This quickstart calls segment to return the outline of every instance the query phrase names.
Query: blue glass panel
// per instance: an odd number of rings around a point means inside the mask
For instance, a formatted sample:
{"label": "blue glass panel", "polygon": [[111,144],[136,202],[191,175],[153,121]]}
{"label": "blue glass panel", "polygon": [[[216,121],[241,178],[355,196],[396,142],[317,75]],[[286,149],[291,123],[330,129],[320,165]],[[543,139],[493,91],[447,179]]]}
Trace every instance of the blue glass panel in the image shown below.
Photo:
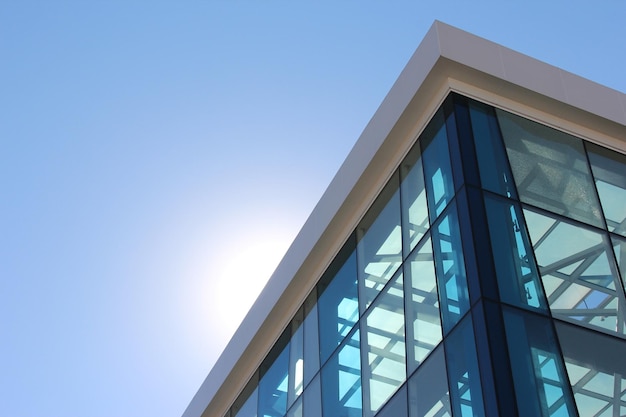
{"label": "blue glass panel", "polygon": [[369,417],[373,416],[381,407],[406,380],[404,317],[404,295],[402,274],[400,272],[389,284],[371,306],[361,321],[362,347],[363,360],[364,416]]}
{"label": "blue glass panel", "polygon": [[375,415],[378,417],[402,417],[408,415],[407,402],[407,391],[406,386],[404,386],[387,402],[382,410]]}
{"label": "blue glass panel", "polygon": [[319,299],[318,300],[320,359],[322,365],[347,335],[356,323],[359,317],[357,272],[356,255],[353,244],[347,243],[334,260],[322,277],[318,286]]}
{"label": "blue glass panel", "polygon": [[359,338],[359,333],[357,329],[327,362],[323,367],[321,373],[323,415],[341,417],[362,417],[361,361]]}
{"label": "blue glass panel", "polygon": [[555,213],[560,214],[599,227],[604,227],[600,206],[585,153],[582,140],[578,138],[504,111],[496,109],[511,167],[519,195],[522,201]]}
{"label": "blue glass panel", "polygon": [[439,306],[439,302],[431,239],[427,237],[404,263],[405,283],[407,298],[406,302],[407,338],[407,362],[409,374],[415,370],[442,340],[442,330]]}
{"label": "blue glass panel", "polygon": [[516,197],[516,193],[505,152],[497,121],[493,107],[471,100],[469,106],[473,136],[479,167],[481,182],[483,188],[507,197]]}
{"label": "blue glass panel", "polygon": [[584,326],[621,335],[625,335],[626,301],[614,260],[608,235],[599,233],[595,230],[556,216],[550,216],[524,208],[524,215],[532,242],[535,255],[538,264],[545,293],[553,316],[568,321]]}
{"label": "blue glass panel", "polygon": [[587,143],[587,150],[595,182],[598,192],[609,231],[626,236],[626,155],[609,150],[593,144]]}
{"label": "blue glass panel", "polygon": [[391,278],[402,262],[402,238],[400,212],[399,174],[396,173],[382,191],[357,227],[357,254],[361,311],[363,312]]}
{"label": "blue glass panel", "polygon": [[322,416],[322,401],[321,397],[320,374],[317,375],[306,388],[303,395],[303,417],[318,417]]}
{"label": "blue glass panel", "polygon": [[546,310],[547,306],[540,282],[538,270],[526,230],[525,222],[518,204],[511,201],[489,196],[485,196],[485,202],[493,255],[500,294],[502,301],[522,307],[531,307]]}
{"label": "blue glass panel", "polygon": [[418,369],[408,382],[408,389],[410,417],[452,417],[452,412],[449,393],[447,374],[443,345],[440,345]]}
{"label": "blue glass panel", "polygon": [[280,417],[284,416],[287,410],[287,395],[289,383],[289,356],[290,344],[284,345],[280,339],[277,344],[268,355],[259,369],[260,376],[259,387],[259,400],[258,411],[259,417]]}
{"label": "blue glass panel", "polygon": [[556,328],[562,351],[569,379],[580,417],[591,416],[609,417],[625,415],[626,407],[626,354],[626,341],[556,321]]}
{"label": "blue glass panel", "polygon": [[451,164],[443,111],[439,110],[428,125],[424,132],[420,137],[420,141],[422,148],[422,157],[427,194],[429,213],[431,223],[441,214],[454,195],[454,182]]}
{"label": "blue glass panel", "polygon": [[401,180],[402,222],[403,238],[403,245],[405,258],[429,229],[429,222],[427,201],[420,147],[418,142],[411,150],[404,160],[400,168]]}
{"label": "blue glass panel", "polygon": [[304,339],[304,344],[303,349],[304,359],[303,374],[304,382],[305,387],[317,373],[320,367],[319,335],[317,303],[317,298],[315,292],[306,299],[304,306],[304,313],[305,317],[303,325]]}
{"label": "blue glass panel", "polygon": [[621,276],[624,287],[626,287],[626,238],[622,238],[615,236],[611,236],[614,252],[616,260]]}
{"label": "blue glass panel", "polygon": [[467,316],[450,334],[444,341],[451,401],[454,417],[479,417],[485,415],[482,393],[481,380],[479,370],[471,316]]}
{"label": "blue glass panel", "polygon": [[509,349],[509,353],[520,416],[541,416],[545,417],[566,416],[576,417],[572,395],[569,388],[563,363],[559,353],[557,341],[549,319],[510,309],[504,309],[505,326]]}
{"label": "blue glass panel", "polygon": [[469,301],[463,251],[457,213],[456,204],[452,203],[446,211],[432,228],[432,237],[435,260],[435,265],[443,323],[444,333],[451,329],[469,309]]}

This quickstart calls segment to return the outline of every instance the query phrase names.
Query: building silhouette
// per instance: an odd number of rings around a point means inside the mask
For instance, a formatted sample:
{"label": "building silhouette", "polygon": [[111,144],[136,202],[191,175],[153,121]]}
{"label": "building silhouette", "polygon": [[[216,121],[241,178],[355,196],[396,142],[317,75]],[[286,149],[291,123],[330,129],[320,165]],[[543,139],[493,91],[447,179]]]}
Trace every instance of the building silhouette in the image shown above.
{"label": "building silhouette", "polygon": [[556,416],[613,417],[626,415],[626,95],[436,21],[349,155],[254,306],[187,409],[183,417],[381,417]]}

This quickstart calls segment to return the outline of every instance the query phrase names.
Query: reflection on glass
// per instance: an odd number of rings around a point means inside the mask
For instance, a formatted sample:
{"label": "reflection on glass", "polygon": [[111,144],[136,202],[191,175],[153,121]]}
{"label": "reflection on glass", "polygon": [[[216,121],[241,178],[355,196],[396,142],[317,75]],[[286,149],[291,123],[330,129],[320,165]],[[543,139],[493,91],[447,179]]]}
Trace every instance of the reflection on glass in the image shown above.
{"label": "reflection on glass", "polygon": [[406,385],[401,388],[396,393],[384,406],[381,411],[376,414],[376,417],[402,417],[408,415],[407,392]]}
{"label": "reflection on glass", "polygon": [[577,408],[581,417],[609,417],[626,415],[626,367],[625,342],[615,338],[562,323],[556,323],[557,331],[562,350],[569,379],[574,395]]}
{"label": "reflection on glass", "polygon": [[409,407],[409,417],[452,417],[452,413],[448,388],[447,373],[443,345],[440,345],[420,367],[414,375],[409,380],[408,385]]}
{"label": "reflection on glass", "polygon": [[306,386],[317,373],[320,367],[319,336],[318,327],[317,296],[315,288],[304,303],[303,344],[303,355],[304,359],[303,370],[303,385]]}
{"label": "reflection on glass", "polygon": [[453,177],[446,131],[444,120],[443,110],[439,110],[428,125],[420,138],[422,150],[425,181],[427,191],[429,215],[432,223],[443,211],[454,195],[454,188]]}
{"label": "reflection on glass", "polygon": [[524,213],[533,245],[547,299],[553,316],[582,325],[624,335],[625,327],[625,299],[613,260],[608,236],[577,226],[559,218],[550,217],[525,209]]}
{"label": "reflection on glass", "polygon": [[465,320],[456,327],[444,341],[447,360],[447,366],[453,417],[479,417],[485,415],[477,356],[471,317],[469,314]]}
{"label": "reflection on glass", "polygon": [[382,191],[357,228],[357,255],[360,287],[361,312],[363,312],[391,278],[402,262],[402,238],[400,213],[399,176],[397,172]]}
{"label": "reflection on glass", "polygon": [[620,238],[616,236],[611,236],[614,252],[619,270],[621,275],[624,286],[626,288],[626,239]]}
{"label": "reflection on glass", "polygon": [[298,398],[298,399],[288,411],[286,415],[288,417],[303,417],[302,410],[303,405],[302,398]]}
{"label": "reflection on glass", "polygon": [[291,407],[294,402],[301,394],[303,390],[304,380],[304,328],[303,324],[304,318],[304,309],[300,308],[291,323],[292,333],[291,339],[289,345],[290,349],[289,356],[289,365],[288,369],[289,375],[289,380],[287,398],[287,408]]}
{"label": "reflection on glass", "polygon": [[482,186],[483,188],[507,197],[516,197],[516,194],[507,160],[494,109],[490,106],[469,99],[470,115],[476,153],[479,165],[479,169]]}
{"label": "reflection on glass", "polygon": [[261,417],[269,416],[273,417],[285,415],[287,408],[287,394],[289,383],[289,343],[285,344],[283,340],[288,333],[285,333],[270,352],[261,365],[259,369],[259,395],[258,412]]}
{"label": "reflection on glass", "polygon": [[433,248],[435,257],[436,273],[444,328],[445,332],[449,331],[469,309],[469,301],[465,268],[456,204],[452,203],[449,208],[433,227],[432,232]]}
{"label": "reflection on glass", "polygon": [[403,234],[403,245],[405,252],[405,256],[413,249],[428,230],[429,226],[428,209],[427,204],[423,169],[420,148],[418,143],[412,149],[402,163],[400,171],[401,175],[401,182]]}
{"label": "reflection on glass", "polygon": [[603,225],[600,207],[581,139],[575,137],[501,110],[496,109],[517,189],[522,201],[565,216],[600,227]]}
{"label": "reflection on glass", "polygon": [[363,369],[364,381],[364,401],[366,405],[364,409],[364,416],[373,416],[406,379],[405,349],[403,281],[402,273],[399,273],[374,302],[362,320],[363,363],[368,365]]}
{"label": "reflection on glass", "polygon": [[359,316],[356,257],[356,253],[351,250],[355,247],[349,243],[341,250],[322,277],[318,286],[319,297],[317,310],[319,316],[320,360],[322,365],[347,335],[356,323]]}
{"label": "reflection on glass", "polygon": [[609,231],[626,236],[626,155],[620,154],[593,144],[587,143],[587,149],[596,185]]}
{"label": "reflection on glass", "polygon": [[405,286],[407,288],[406,295],[411,298],[406,302],[407,337],[408,345],[407,351],[408,357],[408,369],[411,374],[424,360],[442,340],[442,332],[437,288],[431,239],[427,237],[405,262],[404,267],[406,279]]}
{"label": "reflection on glass", "polygon": [[321,394],[320,377],[318,373],[317,375],[306,388],[303,395],[303,402],[304,408],[302,417],[318,417],[322,416],[322,405]]}
{"label": "reflection on glass", "polygon": [[510,309],[504,309],[505,326],[519,411],[519,416],[541,416],[546,417],[567,416],[576,417],[572,399],[567,384],[565,373],[558,349],[555,336],[549,319],[523,313]]}
{"label": "reflection on glass", "polygon": [[489,232],[500,294],[502,301],[522,307],[546,308],[543,292],[539,279],[538,271],[531,248],[530,241],[527,235],[526,228],[518,204],[507,200],[486,196],[485,205],[487,213]]}
{"label": "reflection on glass", "polygon": [[323,416],[341,416],[358,417],[362,416],[362,401],[360,356],[359,333],[358,329],[346,341],[322,368],[321,375]]}

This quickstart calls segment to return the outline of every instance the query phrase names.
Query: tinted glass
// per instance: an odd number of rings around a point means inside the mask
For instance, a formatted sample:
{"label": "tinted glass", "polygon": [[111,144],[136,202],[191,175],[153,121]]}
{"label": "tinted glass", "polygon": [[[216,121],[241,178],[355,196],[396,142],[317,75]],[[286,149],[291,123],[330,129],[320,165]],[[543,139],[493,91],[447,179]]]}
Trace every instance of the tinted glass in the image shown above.
{"label": "tinted glass", "polygon": [[619,270],[621,275],[623,284],[626,288],[626,239],[615,236],[612,236],[612,241],[614,252]]}
{"label": "tinted glass", "polygon": [[258,373],[255,373],[242,392],[235,401],[230,411],[232,417],[257,417],[258,397]]}
{"label": "tinted glass", "polygon": [[539,275],[521,211],[518,204],[510,200],[501,199],[486,195],[485,200],[485,206],[487,214],[490,238],[500,294],[502,301],[522,307],[529,307],[546,309],[545,297],[540,282]]}
{"label": "tinted glass", "polygon": [[621,234],[622,236],[626,236],[626,155],[620,154],[593,144],[587,143],[587,149],[596,185],[609,231]]}
{"label": "tinted glass", "polygon": [[259,401],[258,409],[259,417],[279,417],[285,415],[287,408],[287,394],[289,383],[289,358],[290,344],[284,346],[280,340],[268,355],[259,369],[260,376],[259,387]]}
{"label": "tinted glass", "polygon": [[419,144],[416,144],[402,163],[400,172],[402,177],[401,190],[403,233],[403,245],[405,252],[405,256],[414,248],[427,231],[429,227],[428,209],[427,204],[423,169]]}
{"label": "tinted glass", "polygon": [[454,195],[454,182],[450,159],[450,157],[443,111],[439,110],[435,115],[421,136],[420,141],[422,148],[422,157],[427,195],[429,214],[432,223],[443,211]]}
{"label": "tinted glass", "polygon": [[515,197],[516,193],[503,144],[494,110],[492,107],[472,100],[470,100],[469,105],[472,130],[479,167],[481,182],[483,188],[507,197]]}
{"label": "tinted glass", "polygon": [[551,128],[501,110],[496,109],[516,185],[520,198],[523,202],[597,226],[602,227],[603,223],[601,211],[585,153],[582,140]]}
{"label": "tinted glass", "polygon": [[443,323],[443,327],[446,332],[454,326],[469,309],[469,300],[461,237],[460,232],[456,204],[452,203],[449,208],[432,228],[432,237],[435,260],[435,266]]}
{"label": "tinted glass", "polygon": [[403,280],[402,274],[398,274],[390,283],[375,301],[361,321],[362,347],[364,373],[364,416],[373,416],[406,379],[405,350]]}
{"label": "tinted glass", "polygon": [[534,315],[526,314],[516,310],[504,309],[504,316],[510,359],[520,416],[541,416],[545,417],[564,416],[576,417],[576,414],[563,363],[558,350],[558,344],[549,319]]}
{"label": "tinted glass", "polygon": [[362,411],[361,366],[359,336],[359,332],[357,329],[335,353],[323,367],[321,373],[322,398],[323,416],[338,416],[361,417]]}
{"label": "tinted glass", "polygon": [[427,359],[410,379],[408,383],[409,407],[410,417],[452,417],[452,412],[448,387],[447,371],[445,362],[443,345],[440,345]]}
{"label": "tinted glass", "polygon": [[473,330],[471,316],[467,316],[444,341],[445,347],[451,402],[454,417],[477,417],[485,415],[480,377]]}
{"label": "tinted glass", "polygon": [[524,213],[541,275],[543,285],[551,311],[554,317],[610,332],[623,334],[625,329],[624,323],[626,302],[618,276],[608,236],[570,222],[562,218],[549,216],[525,209]]}
{"label": "tinted glass", "polygon": [[355,325],[359,317],[356,255],[348,243],[337,256],[321,279],[318,288],[319,298],[318,302],[320,355],[322,365]]}
{"label": "tinted glass", "polygon": [[557,331],[565,362],[569,379],[580,416],[599,416],[603,417],[622,416],[626,415],[626,354],[626,343],[622,340],[573,326],[557,322]]}
{"label": "tinted glass", "polygon": [[400,212],[399,175],[396,173],[373,204],[357,228],[357,255],[360,287],[361,311],[365,310],[393,275],[402,262],[402,238]]}
{"label": "tinted glass", "polygon": [[407,341],[407,361],[409,373],[414,371],[442,340],[442,331],[437,287],[431,239],[427,237],[405,262],[404,266],[405,276],[406,299]]}
{"label": "tinted glass", "polygon": [[303,417],[318,417],[322,416],[322,404],[321,393],[320,378],[319,373],[311,382],[306,388],[303,395]]}

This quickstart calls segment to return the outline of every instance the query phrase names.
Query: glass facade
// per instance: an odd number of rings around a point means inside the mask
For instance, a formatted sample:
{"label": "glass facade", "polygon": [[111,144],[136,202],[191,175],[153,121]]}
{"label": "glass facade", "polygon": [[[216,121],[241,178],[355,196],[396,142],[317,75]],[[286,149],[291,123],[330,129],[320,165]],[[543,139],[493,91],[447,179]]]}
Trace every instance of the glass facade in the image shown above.
{"label": "glass facade", "polygon": [[227,417],[477,417],[481,416],[614,417],[626,414],[626,156],[517,115],[451,92],[322,276],[305,302],[227,413]]}

